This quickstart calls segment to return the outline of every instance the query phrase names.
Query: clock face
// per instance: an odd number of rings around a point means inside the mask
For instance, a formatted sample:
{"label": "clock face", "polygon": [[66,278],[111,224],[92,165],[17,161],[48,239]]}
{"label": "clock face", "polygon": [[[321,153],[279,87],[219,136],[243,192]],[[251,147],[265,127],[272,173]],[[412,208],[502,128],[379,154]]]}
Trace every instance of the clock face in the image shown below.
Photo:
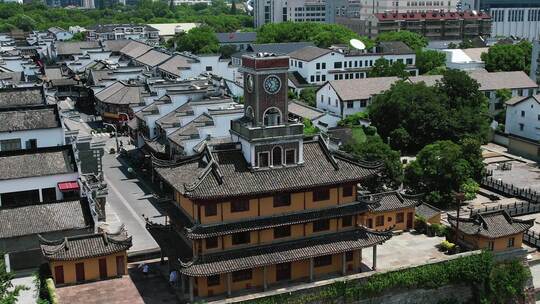
{"label": "clock face", "polygon": [[249,93],[253,92],[254,82],[253,77],[250,73],[247,77],[247,89]]}
{"label": "clock face", "polygon": [[280,78],[274,75],[271,75],[267,77],[264,82],[264,88],[267,93],[271,94],[275,94],[280,90],[281,86],[281,82]]}

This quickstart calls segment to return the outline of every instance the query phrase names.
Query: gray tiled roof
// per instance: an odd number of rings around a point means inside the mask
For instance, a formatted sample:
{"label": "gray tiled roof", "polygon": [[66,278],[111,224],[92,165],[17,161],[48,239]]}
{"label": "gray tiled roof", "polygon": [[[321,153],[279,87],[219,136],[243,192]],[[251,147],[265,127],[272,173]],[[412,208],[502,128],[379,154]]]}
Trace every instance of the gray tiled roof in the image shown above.
{"label": "gray tiled roof", "polygon": [[170,55],[156,50],[151,50],[136,58],[135,60],[140,63],[147,66],[154,67],[162,63],[172,57]]}
{"label": "gray tiled roof", "polygon": [[418,204],[418,200],[414,197],[409,196],[402,194],[397,191],[390,191],[388,192],[378,193],[358,198],[361,200],[369,211],[377,212],[394,210],[413,207]]}
{"label": "gray tiled roof", "polygon": [[[333,80],[329,82],[336,92],[339,98],[343,101],[350,101],[355,100],[368,99],[375,95],[380,94],[391,88],[391,86],[400,79],[397,77],[379,77],[375,78],[364,78],[360,79],[338,80]],[[360,90],[357,88],[363,88]]]}
{"label": "gray tiled roof", "polygon": [[131,58],[136,58],[142,55],[152,49],[153,47],[144,43],[136,41],[131,41],[123,47],[119,52]]}
{"label": "gray tiled roof", "polygon": [[475,79],[480,85],[480,90],[484,91],[488,90],[491,91],[501,89],[513,89],[538,88],[538,84],[530,78],[522,71],[512,71],[510,72],[493,72],[489,73],[483,72],[474,72],[470,73],[471,78]]}
{"label": "gray tiled roof", "polygon": [[211,161],[205,153],[174,166],[164,167],[155,167],[158,174],[169,184],[179,192],[193,199],[203,199],[224,198],[248,195],[257,195],[271,193],[302,190],[316,186],[331,186],[337,184],[359,182],[378,173],[381,164],[361,163],[345,154],[329,151],[323,141],[319,140],[304,142],[304,161],[303,165],[268,170],[252,171],[240,150],[233,150],[213,152]]}
{"label": "gray tiled roof", "polygon": [[367,211],[364,204],[360,202],[355,202],[346,204],[328,207],[312,210],[305,210],[289,213],[249,219],[211,224],[199,224],[187,229],[187,237],[191,239],[197,239],[206,238],[248,231],[260,230],[289,225],[311,222],[319,220],[336,218],[346,216],[355,215]]}
{"label": "gray tiled roof", "polygon": [[24,150],[0,152],[0,176],[0,180],[5,180],[32,177],[63,174],[68,173],[76,173],[77,170],[71,146],[57,146],[59,147],[41,148],[33,150]]}
{"label": "gray tiled roof", "polygon": [[175,55],[166,61],[162,63],[158,66],[158,69],[160,69],[166,72],[176,76],[181,76],[181,70],[185,70],[190,68],[191,66],[190,59],[187,58],[183,56],[177,55]]}
{"label": "gray tiled roof", "polygon": [[76,55],[83,54],[82,49],[95,49],[101,47],[98,41],[82,41],[72,42],[66,41],[68,42],[57,41],[55,43],[57,55]]}
{"label": "gray tiled roof", "polygon": [[46,203],[10,208],[0,208],[0,238],[8,238],[49,232],[88,228],[93,226],[92,220],[88,206],[88,202],[76,200],[77,201],[70,201]]}
{"label": "gray tiled roof", "polygon": [[23,106],[30,105],[42,105],[46,103],[44,94],[43,90],[41,86],[34,86],[36,87],[22,88],[14,88],[0,89],[0,108],[11,107]]}
{"label": "gray tiled roof", "polygon": [[13,109],[14,108],[6,109],[0,109],[0,121],[2,122],[0,125],[0,132],[7,132],[27,130],[55,128],[61,127],[61,123],[57,108],[54,104],[49,106],[42,106],[28,107]]}
{"label": "gray tiled roof", "polygon": [[257,32],[232,32],[230,33],[216,33],[216,36],[220,44],[221,43],[236,43],[249,42],[253,42],[256,40],[257,36]]}
{"label": "gray tiled roof", "polygon": [[124,104],[128,105],[133,104],[140,104],[144,101],[144,97],[149,95],[149,93],[144,85],[140,85],[138,84],[134,85],[125,83],[121,81],[118,81],[113,84],[95,94],[95,98],[101,102],[111,104]]}
{"label": "gray tiled roof", "polygon": [[305,61],[311,61],[332,52],[332,50],[328,49],[321,48],[314,46],[306,46],[306,47],[299,49],[288,54],[291,58],[300,60]]}
{"label": "gray tiled roof", "polygon": [[132,245],[132,238],[127,236],[126,231],[122,229],[119,233],[112,234],[110,233],[103,233],[83,235],[70,237],[60,240],[54,240],[52,241],[40,238],[42,253],[45,259],[55,261],[64,261],[75,260],[105,256],[116,253],[122,252],[128,250]]}
{"label": "gray tiled roof", "polygon": [[207,113],[203,113],[184,126],[180,128],[172,133],[168,135],[168,139],[179,146],[183,146],[183,141],[188,140],[194,138],[198,138],[199,134],[199,128],[206,126],[210,126],[214,125],[214,121],[212,117]]}
{"label": "gray tiled roof", "polygon": [[416,214],[423,217],[427,220],[431,219],[431,218],[440,214],[441,214],[441,210],[437,208],[426,203],[422,203],[418,205],[417,205],[415,209],[415,214]]}
{"label": "gray tiled roof", "polygon": [[[525,232],[534,225],[534,220],[521,220],[512,218],[506,211],[502,210],[475,214],[472,218],[459,218],[459,228],[460,232],[470,235],[477,235],[488,238],[497,238]],[[452,227],[455,227],[457,219],[455,216],[448,214],[448,220]]]}
{"label": "gray tiled roof", "polygon": [[104,50],[114,52],[118,52],[130,42],[133,40],[123,39],[119,39],[121,40],[111,40],[103,41],[102,43],[104,47]]}
{"label": "gray tiled roof", "polygon": [[378,43],[378,48],[380,48],[382,53],[389,54],[396,54],[394,55],[403,54],[414,54],[415,52],[408,46],[403,42],[401,41],[382,41]]}
{"label": "gray tiled roof", "polygon": [[181,263],[181,267],[180,272],[190,276],[207,276],[275,264],[302,260],[325,255],[336,254],[384,243],[392,237],[392,232],[375,232],[363,227],[358,227],[353,230],[349,230],[325,235],[309,237],[298,240],[283,241],[261,246],[223,251],[200,256],[193,261],[186,263]]}
{"label": "gray tiled roof", "polygon": [[299,101],[294,100],[290,101],[289,100],[288,109],[289,113],[300,117],[305,118],[312,120],[317,118],[325,114],[325,112],[324,111],[317,108],[312,107],[306,104]]}

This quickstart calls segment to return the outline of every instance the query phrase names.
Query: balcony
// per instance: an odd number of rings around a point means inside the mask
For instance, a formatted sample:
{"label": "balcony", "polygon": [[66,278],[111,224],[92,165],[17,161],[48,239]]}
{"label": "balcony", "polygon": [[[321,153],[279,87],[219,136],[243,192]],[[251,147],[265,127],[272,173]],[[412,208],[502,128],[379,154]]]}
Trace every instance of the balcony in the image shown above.
{"label": "balcony", "polygon": [[303,136],[303,123],[290,123],[286,125],[270,126],[265,127],[263,126],[252,126],[251,122],[248,122],[244,120],[236,120],[231,122],[231,131],[244,138],[251,141],[262,140],[271,138],[282,137],[296,137]]}

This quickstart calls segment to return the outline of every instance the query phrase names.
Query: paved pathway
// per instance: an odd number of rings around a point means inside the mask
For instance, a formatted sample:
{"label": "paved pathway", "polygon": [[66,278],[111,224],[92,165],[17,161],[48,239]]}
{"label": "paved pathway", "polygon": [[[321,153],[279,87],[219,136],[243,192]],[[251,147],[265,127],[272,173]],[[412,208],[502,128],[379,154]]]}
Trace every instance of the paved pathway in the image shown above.
{"label": "paved pathway", "polygon": [[36,303],[37,299],[37,290],[35,285],[33,281],[35,277],[30,274],[25,276],[16,278],[11,281],[14,286],[20,285],[25,286],[29,289],[21,291],[17,300],[17,304],[23,304]]}

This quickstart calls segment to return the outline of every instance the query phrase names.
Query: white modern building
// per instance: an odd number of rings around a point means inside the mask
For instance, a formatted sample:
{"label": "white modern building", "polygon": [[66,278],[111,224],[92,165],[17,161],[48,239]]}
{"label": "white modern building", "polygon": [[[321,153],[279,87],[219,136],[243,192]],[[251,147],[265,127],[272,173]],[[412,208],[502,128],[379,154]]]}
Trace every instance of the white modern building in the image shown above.
{"label": "white modern building", "polygon": [[326,18],[331,15],[327,15],[327,0],[254,0],[254,18],[255,26],[258,27],[268,23],[277,23],[289,21],[296,22],[302,22],[306,21],[317,22],[331,22]]}
{"label": "white modern building", "polygon": [[53,36],[55,40],[60,41],[64,41],[69,40],[73,38],[73,33],[70,32],[59,27],[52,27],[48,29],[48,33],[49,33]]}
{"label": "white modern building", "polygon": [[466,70],[467,71],[472,70],[485,69],[485,63],[481,60],[481,55],[488,52],[488,48],[469,48],[467,49],[446,49],[442,50],[446,56],[446,67],[452,69]]}
{"label": "white modern building", "polygon": [[381,58],[388,60],[390,64],[397,62],[402,62],[406,67],[406,71],[410,72],[414,77],[418,72],[415,66],[416,60],[416,54],[402,42],[381,42],[378,47],[374,48],[371,52],[347,49],[326,49],[309,46],[290,53],[290,71],[297,71],[308,83],[319,85],[332,80],[341,80],[366,78],[369,71],[374,65],[376,61]]}
{"label": "white modern building", "polygon": [[163,62],[156,67],[156,74],[166,79],[172,80],[181,79],[192,79],[198,77],[204,73],[211,74],[233,81],[242,82],[242,74],[238,72],[238,68],[232,65],[230,59],[223,59],[218,55],[195,55],[188,53],[174,54],[167,60]]}
{"label": "white modern building", "polygon": [[540,38],[540,7],[515,7],[496,8],[491,8],[489,12],[492,17],[492,30],[491,37],[503,36],[507,37],[512,36],[532,41],[532,40]]}
{"label": "white modern building", "polygon": [[513,98],[506,102],[506,111],[505,132],[509,137],[509,141],[508,148],[509,152],[529,158],[538,161],[540,160],[540,96],[537,95],[523,97],[519,96]]}

